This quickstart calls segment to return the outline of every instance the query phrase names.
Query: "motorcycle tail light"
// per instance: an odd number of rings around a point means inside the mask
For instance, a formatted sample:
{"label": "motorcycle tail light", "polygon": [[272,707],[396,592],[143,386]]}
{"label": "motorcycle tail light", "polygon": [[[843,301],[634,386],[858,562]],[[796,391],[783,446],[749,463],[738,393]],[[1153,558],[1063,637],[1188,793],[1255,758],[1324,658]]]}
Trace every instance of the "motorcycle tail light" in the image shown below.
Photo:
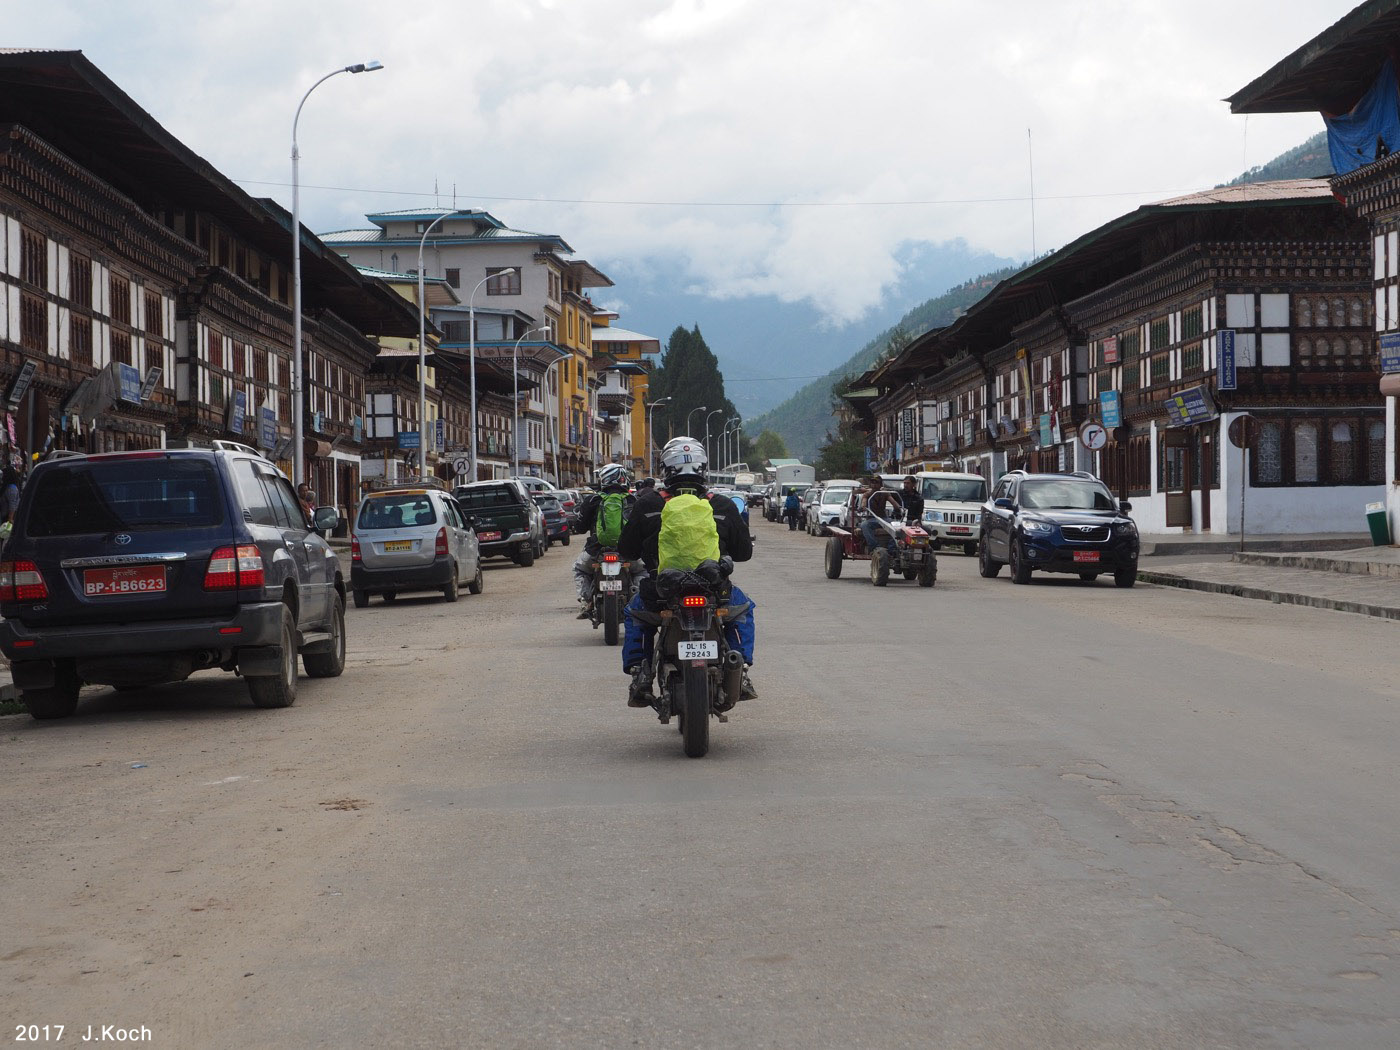
{"label": "motorcycle tail light", "polygon": [[685,595],[682,601],[683,606],[687,608],[694,608],[706,606],[707,599],[704,595]]}
{"label": "motorcycle tail light", "polygon": [[603,554],[602,561],[609,563],[615,563],[620,561],[620,556],[616,553],[610,553],[612,552]]}

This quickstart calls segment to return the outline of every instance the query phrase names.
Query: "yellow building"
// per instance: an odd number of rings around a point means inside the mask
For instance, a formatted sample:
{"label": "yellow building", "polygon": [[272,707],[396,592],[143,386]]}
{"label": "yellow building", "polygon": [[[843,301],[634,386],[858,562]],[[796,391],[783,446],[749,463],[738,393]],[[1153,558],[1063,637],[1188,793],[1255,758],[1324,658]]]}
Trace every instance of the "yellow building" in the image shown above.
{"label": "yellow building", "polygon": [[617,421],[617,433],[612,435],[606,427],[601,432],[605,440],[612,438],[607,459],[625,463],[640,476],[652,473],[650,420],[647,408],[650,371],[654,365],[649,358],[661,353],[660,339],[617,327],[613,323],[618,316],[615,312],[600,311],[594,315],[593,342],[593,370],[599,376],[598,400],[600,411]]}

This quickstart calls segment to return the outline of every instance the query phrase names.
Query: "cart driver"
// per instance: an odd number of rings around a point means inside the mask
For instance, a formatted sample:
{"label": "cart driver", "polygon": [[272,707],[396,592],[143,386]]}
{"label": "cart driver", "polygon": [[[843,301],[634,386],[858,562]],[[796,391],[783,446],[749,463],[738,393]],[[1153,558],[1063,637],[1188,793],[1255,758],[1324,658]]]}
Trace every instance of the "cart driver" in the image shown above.
{"label": "cart driver", "polygon": [[862,487],[857,491],[858,503],[866,508],[868,514],[860,524],[867,551],[872,551],[878,546],[892,546],[892,539],[873,515],[889,521],[896,511],[902,512],[902,506],[896,494],[884,488],[882,480],[876,475],[862,479]]}

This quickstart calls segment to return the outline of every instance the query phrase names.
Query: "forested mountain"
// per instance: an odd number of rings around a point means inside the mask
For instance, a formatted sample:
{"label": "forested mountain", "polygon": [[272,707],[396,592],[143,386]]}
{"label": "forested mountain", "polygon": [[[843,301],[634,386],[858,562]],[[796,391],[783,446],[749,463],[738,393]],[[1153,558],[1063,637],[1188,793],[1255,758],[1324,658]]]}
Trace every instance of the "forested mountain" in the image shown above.
{"label": "forested mountain", "polygon": [[[934,327],[948,325],[999,282],[1017,271],[1017,267],[1008,267],[977,277],[909,310],[897,324],[875,336],[853,356],[821,378],[811,382],[774,409],[745,422],[745,429],[755,433],[768,428],[783,438],[792,455],[811,463],[834,422],[830,402],[832,385],[837,379],[862,373],[882,354],[894,334],[902,329],[909,337],[915,337]],[[1322,176],[1332,172],[1325,131],[1263,165],[1253,168],[1223,185]]]}

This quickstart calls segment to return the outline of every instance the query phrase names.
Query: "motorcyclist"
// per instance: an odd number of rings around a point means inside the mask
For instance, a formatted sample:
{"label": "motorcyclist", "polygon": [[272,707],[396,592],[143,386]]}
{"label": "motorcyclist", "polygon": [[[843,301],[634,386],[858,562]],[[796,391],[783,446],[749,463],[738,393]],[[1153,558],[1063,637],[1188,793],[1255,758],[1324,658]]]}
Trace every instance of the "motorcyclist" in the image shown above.
{"label": "motorcyclist", "polygon": [[801,500],[797,490],[789,490],[784,502],[784,514],[787,519],[790,532],[796,530],[801,507]]}
{"label": "motorcyclist", "polygon": [[[594,482],[596,491],[589,494],[584,500],[578,514],[577,531],[588,534],[583,550],[573,564],[580,608],[577,619],[588,619],[590,615],[588,607],[594,573],[598,556],[604,548],[616,546],[621,532],[622,521],[612,521],[610,513],[604,513],[600,522],[600,511],[607,507],[612,510],[616,497],[621,496],[620,509],[623,522],[634,504],[629,492],[630,475],[622,464],[605,464],[598,471]],[[599,533],[608,531],[615,526],[617,531],[615,535],[605,535],[600,539]]]}
{"label": "motorcyclist", "polygon": [[[709,501],[718,535],[720,555],[739,563],[752,558],[752,539],[736,505],[728,497],[707,492],[705,477],[707,459],[702,442],[686,436],[669,441],[661,452],[663,492],[651,491],[640,495],[622,534],[618,549],[624,558],[644,561],[650,574],[641,579],[637,592],[626,607],[624,642],[622,647],[623,671],[632,676],[627,706],[644,707],[654,704],[652,654],[656,628],[639,622],[632,614],[634,609],[659,610],[662,606],[654,585],[663,512],[668,498],[687,492]],[[735,607],[750,602],[748,614],[727,623],[725,629],[727,644],[743,654],[745,665],[740,699],[751,699],[757,696],[746,669],[753,663],[755,630],[751,600],[731,582],[729,604]]]}

